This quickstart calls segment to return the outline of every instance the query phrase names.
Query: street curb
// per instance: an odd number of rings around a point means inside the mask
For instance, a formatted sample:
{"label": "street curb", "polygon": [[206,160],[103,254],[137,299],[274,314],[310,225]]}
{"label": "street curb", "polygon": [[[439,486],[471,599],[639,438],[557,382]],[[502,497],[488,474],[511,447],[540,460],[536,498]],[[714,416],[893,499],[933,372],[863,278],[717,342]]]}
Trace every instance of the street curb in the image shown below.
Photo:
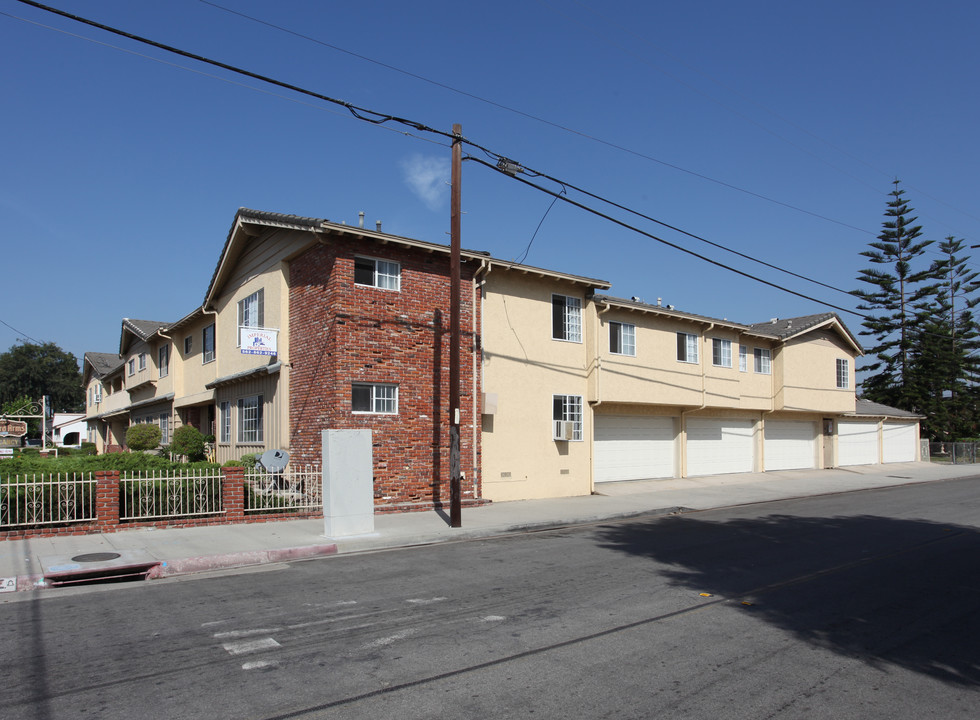
{"label": "street curb", "polygon": [[178,575],[212,571],[227,568],[283,562],[333,555],[338,553],[337,544],[326,544],[269,550],[252,551],[193,557],[167,561],[163,561],[152,569],[147,576],[148,579],[159,579]]}

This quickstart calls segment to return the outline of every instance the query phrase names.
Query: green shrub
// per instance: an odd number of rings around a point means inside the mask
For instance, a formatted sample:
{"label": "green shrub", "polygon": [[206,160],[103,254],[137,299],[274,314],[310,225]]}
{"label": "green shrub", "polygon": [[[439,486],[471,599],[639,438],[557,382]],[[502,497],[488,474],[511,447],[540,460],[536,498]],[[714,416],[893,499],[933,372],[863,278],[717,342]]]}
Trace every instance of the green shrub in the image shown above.
{"label": "green shrub", "polygon": [[130,450],[137,451],[144,451],[156,448],[159,444],[162,436],[160,428],[155,425],[147,423],[130,425],[126,432],[126,444]]}
{"label": "green shrub", "polygon": [[242,460],[228,460],[222,464],[222,467],[244,467]]}
{"label": "green shrub", "polygon": [[172,442],[170,448],[174,454],[186,456],[190,462],[200,461],[205,458],[205,441],[203,436],[199,430],[195,427],[190,425],[185,425],[177,429],[174,433]]}
{"label": "green shrub", "polygon": [[248,470],[254,470],[260,453],[253,453],[249,454],[241,455],[240,461],[241,465]]}
{"label": "green shrub", "polygon": [[96,444],[88,441],[83,441],[80,445],[79,451],[75,454],[88,455],[97,455],[97,448]]}

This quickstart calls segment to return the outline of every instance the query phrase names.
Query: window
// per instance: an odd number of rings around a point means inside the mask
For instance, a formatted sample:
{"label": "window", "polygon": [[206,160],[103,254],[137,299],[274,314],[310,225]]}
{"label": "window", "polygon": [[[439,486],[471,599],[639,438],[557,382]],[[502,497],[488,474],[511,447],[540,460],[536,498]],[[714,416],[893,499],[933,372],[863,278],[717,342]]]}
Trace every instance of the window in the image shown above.
{"label": "window", "polygon": [[242,300],[238,304],[238,327],[264,327],[264,288],[259,290]]}
{"label": "window", "polygon": [[161,378],[166,377],[169,373],[169,345],[163,345],[158,350],[158,359],[159,377]]}
{"label": "window", "polygon": [[570,423],[572,431],[570,440],[579,441],[583,440],[583,416],[582,411],[583,407],[582,396],[568,395],[553,395],[553,438],[557,440],[568,439],[564,431],[566,427],[565,423]]}
{"label": "window", "polygon": [[846,359],[836,359],[836,384],[837,388],[845,389],[849,388],[849,361]]}
{"label": "window", "polygon": [[677,335],[677,361],[697,364],[699,362],[698,357],[698,342],[699,336],[687,333],[679,332]]}
{"label": "window", "polygon": [[228,401],[222,401],[220,404],[220,430],[219,441],[223,443],[229,443],[231,440],[231,403]]}
{"label": "window", "polygon": [[582,299],[560,295],[552,295],[553,325],[553,339],[577,342],[582,342],[581,321]]}
{"label": "window", "polygon": [[192,350],[192,336],[187,336],[184,340],[184,353],[185,357],[191,354]]}
{"label": "window", "polygon": [[731,341],[717,338],[712,338],[712,361],[713,365],[728,368],[732,367]]}
{"label": "window", "polygon": [[128,361],[128,375],[130,376],[135,375],[136,369],[136,362],[135,358],[130,358]]}
{"label": "window", "polygon": [[355,257],[355,263],[354,280],[356,284],[391,290],[400,290],[400,264],[396,262],[386,261],[378,259],[359,257]]}
{"label": "window", "polygon": [[142,371],[146,370],[147,364],[147,354],[144,352],[138,354],[138,370]]}
{"label": "window", "polygon": [[204,328],[202,332],[202,352],[203,356],[202,363],[205,364],[211,362],[215,359],[215,325],[211,324]]}
{"label": "window", "polygon": [[396,385],[381,384],[353,383],[352,388],[352,411],[356,413],[397,414],[398,410],[398,389]]}
{"label": "window", "polygon": [[94,403],[98,404],[102,402],[102,384],[97,384],[94,389]]}
{"label": "window", "polygon": [[747,372],[748,366],[748,347],[740,344],[739,349],[739,372]]}
{"label": "window", "polygon": [[263,443],[263,395],[255,395],[238,399],[238,443]]}
{"label": "window", "polygon": [[169,417],[166,413],[159,416],[159,426],[161,433],[161,439],[160,441],[161,445],[165,445],[169,443]]}
{"label": "window", "polygon": [[770,350],[766,348],[754,348],[754,372],[762,374],[771,374],[771,359]]}
{"label": "window", "polygon": [[610,352],[616,354],[635,356],[635,328],[634,324],[615,322],[609,322]]}

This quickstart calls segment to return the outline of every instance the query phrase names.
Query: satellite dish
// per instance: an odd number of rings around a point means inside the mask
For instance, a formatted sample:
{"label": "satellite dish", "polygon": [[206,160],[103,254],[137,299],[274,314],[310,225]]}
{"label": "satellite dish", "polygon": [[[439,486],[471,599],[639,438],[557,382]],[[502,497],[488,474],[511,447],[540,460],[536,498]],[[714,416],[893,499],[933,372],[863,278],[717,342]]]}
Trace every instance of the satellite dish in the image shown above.
{"label": "satellite dish", "polygon": [[258,460],[266,471],[274,473],[282,472],[285,468],[289,461],[289,455],[287,451],[276,449],[272,449],[263,453]]}

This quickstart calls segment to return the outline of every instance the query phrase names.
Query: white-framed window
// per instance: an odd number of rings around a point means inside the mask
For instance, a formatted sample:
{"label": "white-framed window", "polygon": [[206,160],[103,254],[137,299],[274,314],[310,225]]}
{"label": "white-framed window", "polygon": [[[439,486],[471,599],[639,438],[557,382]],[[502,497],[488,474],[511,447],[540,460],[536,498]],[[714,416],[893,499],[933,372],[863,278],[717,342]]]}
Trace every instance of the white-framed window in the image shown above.
{"label": "white-framed window", "polygon": [[848,359],[844,359],[838,358],[836,361],[836,388],[846,389],[849,388],[849,363]]}
{"label": "white-framed window", "polygon": [[264,288],[260,289],[238,302],[238,327],[264,327]]}
{"label": "white-framed window", "polygon": [[166,377],[169,373],[169,362],[170,354],[169,345],[164,345],[158,348],[158,361],[159,377],[161,378]]}
{"label": "white-framed window", "polygon": [[748,372],[748,366],[749,348],[743,344],[739,344],[739,372]]}
{"label": "white-framed window", "polygon": [[160,414],[159,419],[159,426],[161,433],[161,439],[160,441],[161,445],[165,445],[169,443],[169,415],[165,414]]}
{"label": "white-framed window", "polygon": [[238,443],[260,443],[264,441],[263,426],[263,395],[254,395],[246,397],[239,398],[237,403],[238,417]]}
{"label": "white-framed window", "polygon": [[231,443],[231,405],[230,401],[222,401],[220,404],[220,421],[219,442],[224,443]]}
{"label": "white-framed window", "polygon": [[[558,440],[570,439],[574,441],[583,441],[583,401],[581,395],[553,395],[553,439]],[[567,424],[571,424],[571,438],[567,436],[565,431],[568,426]]]}
{"label": "white-framed window", "polygon": [[396,262],[364,257],[355,257],[355,263],[354,278],[355,284],[396,291],[400,290],[400,264]]}
{"label": "white-framed window", "polygon": [[698,354],[699,336],[694,334],[679,332],[677,334],[677,361],[696,364],[699,362]]}
{"label": "white-framed window", "polygon": [[635,325],[628,323],[615,322],[611,321],[609,324],[609,337],[610,343],[609,348],[611,353],[631,356],[635,356],[636,352],[635,339]]}
{"label": "white-framed window", "polygon": [[135,375],[136,371],[136,358],[130,358],[127,363],[128,371],[129,376]]}
{"label": "white-framed window", "polygon": [[771,354],[769,348],[754,348],[754,369],[755,373],[764,374],[771,374]]}
{"label": "white-framed window", "polygon": [[582,343],[582,300],[575,297],[553,294],[552,299],[553,339]]}
{"label": "white-framed window", "polygon": [[721,367],[732,368],[731,340],[712,338],[712,361],[713,365]]}
{"label": "white-framed window", "polygon": [[192,351],[192,336],[189,335],[184,338],[184,353],[185,357],[190,355]]}
{"label": "white-framed window", "polygon": [[147,364],[147,353],[141,352],[138,356],[138,369],[141,371],[146,370]]}
{"label": "white-framed window", "polygon": [[215,325],[211,324],[202,329],[202,364],[206,364],[212,362],[215,358]]}
{"label": "white-framed window", "polygon": [[357,413],[382,414],[398,414],[398,386],[391,384],[369,383],[352,383],[351,404],[352,412]]}

